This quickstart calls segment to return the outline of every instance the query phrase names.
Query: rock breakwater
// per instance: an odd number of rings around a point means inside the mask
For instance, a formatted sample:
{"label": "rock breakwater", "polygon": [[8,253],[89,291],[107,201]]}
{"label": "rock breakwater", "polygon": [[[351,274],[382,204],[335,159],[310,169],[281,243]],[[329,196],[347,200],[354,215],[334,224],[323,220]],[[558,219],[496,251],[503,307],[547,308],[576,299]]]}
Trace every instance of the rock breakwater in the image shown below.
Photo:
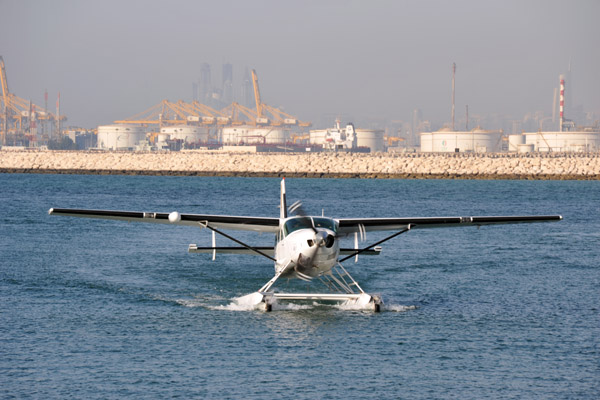
{"label": "rock breakwater", "polygon": [[443,154],[421,153],[399,153],[356,154],[344,153],[244,153],[209,151],[190,151],[165,153],[145,152],[42,151],[29,150],[11,151],[2,150],[0,154],[0,173],[52,173],[162,175],[237,176],[339,177],[344,178],[417,178],[478,179],[575,179],[600,180],[600,153],[587,153],[473,154],[459,153]]}

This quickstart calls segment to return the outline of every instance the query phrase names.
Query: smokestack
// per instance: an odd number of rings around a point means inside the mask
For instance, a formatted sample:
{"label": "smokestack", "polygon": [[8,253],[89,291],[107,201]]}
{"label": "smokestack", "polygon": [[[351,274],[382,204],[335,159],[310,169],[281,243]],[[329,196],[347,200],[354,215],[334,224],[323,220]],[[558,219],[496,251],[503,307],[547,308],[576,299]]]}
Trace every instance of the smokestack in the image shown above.
{"label": "smokestack", "polygon": [[554,93],[552,109],[552,123],[554,124],[556,121],[556,112],[557,98],[558,92],[557,88],[554,88]]}
{"label": "smokestack", "polygon": [[560,75],[559,80],[560,78],[560,93],[559,114],[559,131],[561,132],[563,131],[564,115],[564,102],[565,82],[564,75]]}
{"label": "smokestack", "polygon": [[456,65],[457,64],[453,63],[452,70],[452,129],[454,132],[455,128],[455,79]]}

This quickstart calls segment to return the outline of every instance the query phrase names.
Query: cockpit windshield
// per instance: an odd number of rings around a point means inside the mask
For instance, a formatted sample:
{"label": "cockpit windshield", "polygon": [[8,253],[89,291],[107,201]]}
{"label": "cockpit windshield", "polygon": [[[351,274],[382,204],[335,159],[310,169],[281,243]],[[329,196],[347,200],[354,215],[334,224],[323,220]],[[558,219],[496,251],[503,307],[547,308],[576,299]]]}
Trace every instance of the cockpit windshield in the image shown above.
{"label": "cockpit windshield", "polygon": [[325,228],[336,232],[336,228],[335,221],[331,219],[327,218],[322,218],[318,217],[314,218],[308,217],[296,217],[289,220],[285,222],[284,227],[284,236],[286,236],[293,232],[297,230],[304,229],[312,229],[314,220],[314,227],[321,228]]}
{"label": "cockpit windshield", "polygon": [[334,232],[336,232],[337,231],[335,221],[332,219],[328,218],[314,217],[313,219],[315,228],[316,227],[320,227],[328,229]]}
{"label": "cockpit windshield", "polygon": [[312,223],[310,217],[297,217],[289,220],[285,222],[284,227],[284,235],[286,236],[291,233],[297,230],[304,229],[312,229]]}

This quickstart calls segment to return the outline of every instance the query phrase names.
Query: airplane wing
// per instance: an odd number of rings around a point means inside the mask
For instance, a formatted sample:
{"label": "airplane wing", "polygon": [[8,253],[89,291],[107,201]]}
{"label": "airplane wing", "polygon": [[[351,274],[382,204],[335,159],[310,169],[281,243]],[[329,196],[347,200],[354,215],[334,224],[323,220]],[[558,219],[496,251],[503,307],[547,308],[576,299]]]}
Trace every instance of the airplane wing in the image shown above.
{"label": "airplane wing", "polygon": [[52,208],[47,212],[51,215],[55,215],[128,221],[133,222],[159,223],[188,226],[200,226],[200,224],[207,224],[212,227],[226,229],[276,233],[279,229],[279,218],[218,215],[185,214],[176,212],[168,213],[124,211],[100,210],[74,209]]}
{"label": "airplane wing", "polygon": [[337,219],[339,226],[339,232],[343,234],[365,231],[375,231],[400,230],[405,229],[409,224],[411,229],[434,228],[469,226],[477,226],[501,224],[533,223],[542,222],[550,222],[562,220],[562,216],[558,215],[536,216],[482,216],[460,217],[420,217],[414,218],[367,218]]}

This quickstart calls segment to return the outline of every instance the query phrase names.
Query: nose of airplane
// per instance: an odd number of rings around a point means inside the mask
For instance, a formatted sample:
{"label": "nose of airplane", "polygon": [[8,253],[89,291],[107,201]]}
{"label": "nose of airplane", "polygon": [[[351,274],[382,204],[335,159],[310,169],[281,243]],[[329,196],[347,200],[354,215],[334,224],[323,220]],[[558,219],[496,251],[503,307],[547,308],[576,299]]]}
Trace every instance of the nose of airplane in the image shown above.
{"label": "nose of airplane", "polygon": [[325,240],[325,247],[330,248],[334,245],[335,239],[334,235],[328,234]]}
{"label": "nose of airplane", "polygon": [[313,246],[331,248],[334,244],[335,240],[334,236],[323,231],[318,231],[320,232],[315,233],[313,241]]}
{"label": "nose of airplane", "polygon": [[312,247],[306,248],[299,252],[297,260],[297,263],[304,266],[308,266],[312,265],[312,263],[318,250],[319,246],[315,244]]}
{"label": "nose of airplane", "polygon": [[325,232],[321,231],[317,232],[316,232],[314,236],[314,245],[318,247],[321,247],[326,244],[327,236],[327,235]]}

